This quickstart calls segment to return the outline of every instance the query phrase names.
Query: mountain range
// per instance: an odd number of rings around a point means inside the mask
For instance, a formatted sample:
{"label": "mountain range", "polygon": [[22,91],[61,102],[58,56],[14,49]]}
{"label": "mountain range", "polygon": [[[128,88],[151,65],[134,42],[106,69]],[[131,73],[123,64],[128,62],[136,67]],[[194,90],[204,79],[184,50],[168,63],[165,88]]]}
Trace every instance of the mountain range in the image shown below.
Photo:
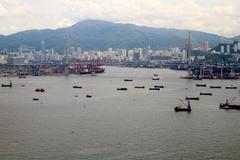
{"label": "mountain range", "polygon": [[240,35],[233,38],[233,39],[240,42]]}
{"label": "mountain range", "polygon": [[[78,47],[82,48],[82,50],[106,50],[109,48],[123,48],[127,49],[136,48],[146,48],[150,45],[152,49],[165,49],[173,47],[184,47],[187,41],[188,36],[188,32],[191,32],[192,41],[194,46],[201,46],[204,41],[208,41],[210,47],[214,47],[216,45],[220,42],[221,36],[214,34],[191,30],[168,29],[166,28],[155,28],[143,26],[139,26],[132,24],[128,24],[116,23],[98,20],[85,20],[68,27],[54,30],[50,29],[38,30],[29,30],[20,32],[6,36],[0,34],[0,49],[7,49],[10,51],[18,50],[19,46],[24,44],[39,49],[41,48],[41,41],[44,40],[45,42],[45,48],[53,48],[59,52],[63,54],[63,51],[67,46]],[[235,38],[240,40],[240,36]]]}

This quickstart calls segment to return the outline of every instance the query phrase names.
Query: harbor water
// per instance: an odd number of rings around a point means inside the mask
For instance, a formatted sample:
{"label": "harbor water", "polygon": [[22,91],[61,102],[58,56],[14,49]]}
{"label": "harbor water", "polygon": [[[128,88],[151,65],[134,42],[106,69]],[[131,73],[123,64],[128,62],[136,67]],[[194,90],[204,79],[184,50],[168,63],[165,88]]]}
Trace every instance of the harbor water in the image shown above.
{"label": "harbor water", "polygon": [[[12,78],[13,88],[0,88],[0,160],[30,159],[48,160],[52,159],[73,160],[85,159],[92,160],[122,160],[126,159],[135,160],[201,160],[205,159],[228,160],[237,160],[240,156],[240,111],[234,110],[225,111],[219,109],[219,104],[236,97],[232,103],[240,104],[240,80],[207,80],[197,81],[180,79],[179,77],[187,74],[186,72],[163,69],[152,69],[105,67],[105,73],[96,76],[84,75],[54,76],[26,77],[26,79]],[[179,105],[184,105],[178,100],[187,97],[200,97],[200,101],[191,101],[192,112],[175,112],[174,108]],[[160,91],[148,89],[155,85],[165,85]],[[200,92],[211,92],[213,96],[199,96]],[[45,93],[36,93],[35,88],[45,88]],[[5,77],[0,77],[0,83],[6,83],[10,81]],[[224,88],[231,85],[238,86],[236,90],[226,89]],[[158,74],[159,81],[152,81],[153,74]],[[210,89],[210,85],[222,86],[222,89]],[[207,87],[196,87],[196,83],[207,84]],[[117,91],[117,88],[128,88],[128,91]],[[132,79],[132,82],[124,82],[124,79]],[[146,86],[137,90],[135,86]],[[74,89],[74,85],[83,87]],[[39,101],[33,101],[33,97],[39,99]],[[92,98],[85,97],[90,94]]]}

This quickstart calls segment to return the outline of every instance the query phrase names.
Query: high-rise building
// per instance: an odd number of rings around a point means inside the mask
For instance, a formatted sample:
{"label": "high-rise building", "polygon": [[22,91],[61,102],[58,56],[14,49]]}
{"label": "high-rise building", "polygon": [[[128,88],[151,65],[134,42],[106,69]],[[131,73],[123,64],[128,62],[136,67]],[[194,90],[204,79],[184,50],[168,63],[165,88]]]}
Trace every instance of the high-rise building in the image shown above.
{"label": "high-rise building", "polygon": [[201,48],[202,51],[208,51],[209,49],[209,45],[208,41],[204,41]]}
{"label": "high-rise building", "polygon": [[114,57],[113,48],[109,48],[108,50],[108,54],[112,60]]}
{"label": "high-rise building", "polygon": [[77,49],[77,53],[79,56],[82,52],[82,51],[80,47],[78,47]]}

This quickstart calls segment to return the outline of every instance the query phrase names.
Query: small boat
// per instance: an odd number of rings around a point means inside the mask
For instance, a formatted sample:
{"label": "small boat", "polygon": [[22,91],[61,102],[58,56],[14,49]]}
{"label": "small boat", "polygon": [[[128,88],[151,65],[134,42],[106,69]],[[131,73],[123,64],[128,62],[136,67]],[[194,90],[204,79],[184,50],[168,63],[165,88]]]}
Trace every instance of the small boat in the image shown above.
{"label": "small boat", "polygon": [[231,104],[227,101],[229,100],[227,98],[226,103],[221,103],[219,106],[220,109],[227,109],[225,110],[230,109],[235,109],[239,110],[240,109],[240,105],[235,104]]}
{"label": "small boat", "polygon": [[86,98],[92,98],[92,95],[86,95]]}
{"label": "small boat", "polygon": [[35,92],[44,92],[46,91],[42,88],[39,88],[35,89]]}
{"label": "small boat", "polygon": [[153,77],[152,80],[160,80],[160,78],[158,77]]}
{"label": "small boat", "polygon": [[156,87],[152,88],[149,88],[149,90],[158,90],[159,92],[160,88],[154,88]]}
{"label": "small boat", "polygon": [[1,84],[1,87],[7,87],[11,88],[12,86],[12,84],[11,79],[9,84]]}
{"label": "small boat", "polygon": [[21,79],[25,79],[27,77],[25,76],[20,76],[17,78]]}
{"label": "small boat", "polygon": [[83,87],[81,86],[73,86],[73,88],[77,89],[81,89]]}
{"label": "small boat", "polygon": [[134,88],[139,89],[144,89],[146,87],[144,86],[137,86]]}
{"label": "small boat", "polygon": [[158,76],[158,74],[154,74],[154,76]]}
{"label": "small boat", "polygon": [[199,100],[201,98],[197,97],[185,97],[186,100]]}
{"label": "small boat", "polygon": [[132,82],[134,80],[130,79],[124,79],[125,82]]}
{"label": "small boat", "polygon": [[[189,99],[188,101],[188,106],[187,104],[186,108],[184,108],[180,106],[178,106],[174,108],[175,112],[191,112],[192,108],[191,110],[191,105]],[[184,103],[184,105],[185,105],[185,104]]]}
{"label": "small boat", "polygon": [[3,74],[0,76],[5,77],[9,76],[7,75],[9,74]]}
{"label": "small boat", "polygon": [[129,89],[125,88],[117,88],[118,91],[127,91]]}
{"label": "small boat", "polygon": [[155,85],[154,88],[164,88],[164,86]]}
{"label": "small boat", "polygon": [[212,96],[212,93],[208,93],[200,92],[200,95],[205,95]]}
{"label": "small boat", "polygon": [[37,98],[33,98],[33,101],[39,101],[39,99]]}
{"label": "small boat", "polygon": [[91,74],[90,76],[94,77],[98,76],[96,74]]}
{"label": "small boat", "polygon": [[12,86],[12,84],[1,84],[1,87],[7,87],[11,88]]}
{"label": "small boat", "polygon": [[205,84],[196,84],[196,87],[207,87],[207,85]]}
{"label": "small boat", "polygon": [[202,78],[200,77],[194,77],[193,80],[202,80]]}
{"label": "small boat", "polygon": [[219,86],[210,86],[210,88],[215,89],[221,89],[223,87]]}
{"label": "small boat", "polygon": [[184,79],[194,79],[194,77],[192,76],[182,76],[179,78]]}
{"label": "small boat", "polygon": [[225,89],[237,89],[237,87],[235,86],[231,86],[233,85],[225,87]]}

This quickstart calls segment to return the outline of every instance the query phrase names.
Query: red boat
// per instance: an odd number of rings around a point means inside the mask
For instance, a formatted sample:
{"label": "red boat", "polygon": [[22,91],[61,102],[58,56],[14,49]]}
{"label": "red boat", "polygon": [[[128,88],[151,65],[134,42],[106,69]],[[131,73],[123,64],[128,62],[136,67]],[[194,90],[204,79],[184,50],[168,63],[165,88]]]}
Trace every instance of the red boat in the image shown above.
{"label": "red boat", "polygon": [[46,91],[42,88],[39,88],[35,89],[35,92],[44,92]]}

